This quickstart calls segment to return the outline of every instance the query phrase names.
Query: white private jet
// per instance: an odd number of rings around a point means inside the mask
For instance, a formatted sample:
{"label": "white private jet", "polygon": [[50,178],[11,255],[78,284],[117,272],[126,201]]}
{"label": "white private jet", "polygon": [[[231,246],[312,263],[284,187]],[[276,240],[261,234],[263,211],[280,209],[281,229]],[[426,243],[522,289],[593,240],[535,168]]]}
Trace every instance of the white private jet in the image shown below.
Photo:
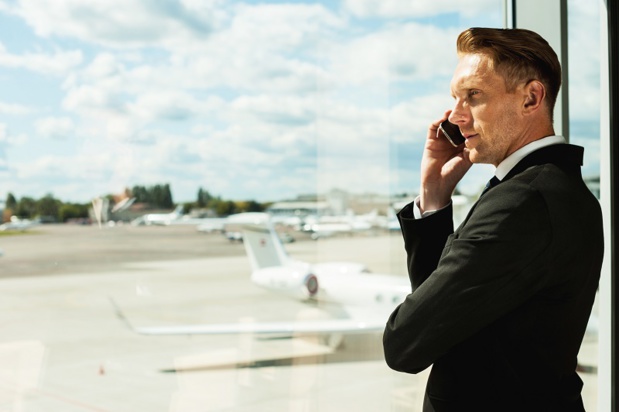
{"label": "white private jet", "polygon": [[16,216],[11,216],[10,221],[2,224],[0,224],[0,231],[24,231],[30,229],[30,228],[39,224],[38,222],[27,219],[22,219]]}
{"label": "white private jet", "polygon": [[[270,365],[283,360],[306,358],[314,356],[333,356],[343,334],[364,334],[383,331],[386,321],[394,309],[412,291],[408,277],[402,276],[369,273],[363,264],[348,262],[336,262],[312,264],[295,260],[288,256],[270,221],[262,223],[245,226],[243,233],[244,244],[252,267],[251,279],[258,286],[307,302],[324,302],[338,305],[340,317],[319,318],[274,322],[250,322],[149,326],[144,327],[132,325],[115,302],[117,316],[133,331],[143,335],[192,335],[253,334],[266,337],[272,336],[291,339],[259,340],[253,342],[250,350],[231,348],[177,358],[174,367],[163,368],[164,373],[248,365]],[[593,315],[588,328],[588,335],[597,333],[597,318]],[[325,337],[327,345],[302,338],[309,336]],[[347,317],[341,317],[342,309]]]}
{"label": "white private jet", "polygon": [[177,220],[181,218],[183,210],[183,205],[178,205],[172,212],[168,213],[154,213],[146,214],[135,219],[130,223],[135,226],[146,225],[168,225],[172,222]]}
{"label": "white private jet", "polygon": [[401,276],[369,273],[363,264],[348,262],[336,262],[312,264],[295,260],[288,256],[279,237],[269,221],[256,225],[244,226],[243,235],[244,244],[252,267],[251,280],[260,287],[298,299],[310,302],[324,302],[336,304],[347,313],[348,317],[316,320],[303,320],[284,322],[267,322],[155,326],[142,327],[132,325],[127,319],[115,303],[117,314],[132,329],[139,334],[150,335],[236,334],[244,333],[265,334],[275,334],[279,336],[290,336],[302,334],[343,334],[377,332],[384,330],[385,324],[389,315],[411,290],[410,282],[407,277]]}
{"label": "white private jet", "polygon": [[375,228],[385,227],[385,217],[379,216],[377,210],[373,211],[362,215],[355,215],[352,211],[344,215],[326,216],[328,215],[318,217],[312,216],[307,217],[302,228],[304,231],[312,233],[312,238],[316,239],[333,236],[337,234],[348,234],[362,232],[368,232]]}

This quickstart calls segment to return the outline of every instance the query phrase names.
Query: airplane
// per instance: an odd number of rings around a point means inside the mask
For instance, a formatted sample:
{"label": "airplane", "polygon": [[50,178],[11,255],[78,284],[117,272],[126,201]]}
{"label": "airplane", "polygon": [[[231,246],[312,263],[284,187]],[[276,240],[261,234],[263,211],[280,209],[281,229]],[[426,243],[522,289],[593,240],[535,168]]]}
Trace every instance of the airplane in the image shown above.
{"label": "airplane", "polygon": [[30,228],[39,224],[38,222],[27,219],[22,219],[16,216],[11,216],[10,221],[0,225],[0,231],[11,231],[9,230],[18,231],[24,231]]}
{"label": "airplane", "polygon": [[[243,241],[243,236],[241,230],[241,226],[248,224],[259,224],[270,217],[265,213],[259,212],[240,212],[242,213],[233,214],[226,217],[213,217],[189,219],[189,222],[193,222],[197,225],[196,230],[202,233],[213,233],[215,232],[224,234],[227,239],[231,241]],[[184,217],[173,224],[181,224],[185,220]]]}
{"label": "airplane", "polygon": [[311,233],[311,237],[315,240],[324,237],[329,237],[338,234],[349,234],[363,232],[368,232],[375,228],[386,227],[386,218],[383,216],[379,216],[376,209],[366,214],[357,215],[350,211],[343,215],[338,215],[332,216],[328,215],[318,216],[306,216],[302,230]]}
{"label": "airplane", "polygon": [[290,336],[302,334],[345,334],[382,332],[389,315],[394,309],[411,291],[410,280],[404,276],[370,273],[363,264],[352,262],[330,262],[313,264],[292,259],[285,250],[282,242],[270,220],[268,214],[264,213],[262,222],[258,224],[244,225],[242,230],[245,249],[252,267],[251,278],[252,282],[261,287],[311,304],[322,303],[336,306],[348,315],[344,318],[333,318],[317,320],[304,320],[285,322],[269,322],[152,326],[142,327],[132,325],[116,303],[112,300],[119,318],[124,321],[131,330],[144,335],[162,335],[229,334],[251,333],[263,335],[274,334],[281,336]]}
{"label": "airplane", "polygon": [[246,225],[255,224],[262,224],[270,220],[271,218],[269,214],[262,212],[244,212],[242,213],[234,214],[227,217],[222,229],[222,231],[228,240],[233,241],[244,241],[243,229]]}
{"label": "airplane", "polygon": [[[110,298],[117,315],[129,329],[139,334],[152,336],[250,334],[267,337],[272,336],[278,338],[270,341],[255,341],[250,352],[231,348],[178,359],[175,367],[161,370],[168,372],[234,367],[245,365],[276,365],[281,361],[319,356],[334,356],[334,351],[341,343],[344,335],[382,333],[387,320],[394,309],[411,291],[410,280],[405,276],[386,274],[372,274],[363,264],[354,262],[330,262],[313,264],[293,259],[287,253],[267,214],[264,219],[260,224],[244,225],[243,230],[244,245],[252,268],[251,279],[254,284],[273,292],[282,294],[309,304],[324,303],[338,308],[338,317],[304,319],[292,321],[222,323],[152,326],[136,326],[131,323],[114,300]],[[587,330],[587,335],[597,335],[597,317],[592,314]],[[309,336],[324,336],[328,345],[302,339]],[[289,343],[283,342],[281,338],[287,338]]]}
{"label": "airplane", "polygon": [[215,217],[209,217],[205,218],[200,218],[188,219],[188,221],[184,221],[187,219],[181,219],[181,222],[176,223],[188,223],[195,224],[197,232],[206,233],[210,233],[223,232],[226,221],[227,223],[227,218]]}
{"label": "airplane", "polygon": [[177,220],[181,218],[183,210],[183,205],[178,205],[172,212],[168,213],[154,213],[146,214],[135,219],[130,223],[135,226],[146,225],[168,225],[172,222]]}

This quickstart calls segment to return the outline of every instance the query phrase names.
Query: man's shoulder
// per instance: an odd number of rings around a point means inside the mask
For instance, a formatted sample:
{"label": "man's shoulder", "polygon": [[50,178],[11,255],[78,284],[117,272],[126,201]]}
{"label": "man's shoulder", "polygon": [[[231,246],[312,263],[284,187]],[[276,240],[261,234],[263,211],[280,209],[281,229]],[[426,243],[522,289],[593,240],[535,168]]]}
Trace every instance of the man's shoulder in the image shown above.
{"label": "man's shoulder", "polygon": [[581,176],[576,174],[566,174],[564,169],[558,165],[553,163],[545,163],[541,164],[532,165],[507,179],[503,183],[513,186],[512,189],[515,189],[523,184],[530,185],[540,184],[546,181],[552,181],[558,184],[564,181],[575,180],[582,180]]}
{"label": "man's shoulder", "polygon": [[514,205],[532,204],[542,202],[552,215],[564,218],[587,215],[587,219],[597,218],[600,213],[599,201],[585,183],[580,172],[580,165],[572,163],[565,164],[553,162],[542,162],[531,165],[503,182],[494,189],[494,200],[500,203],[510,203],[514,201]]}
{"label": "man's shoulder", "polygon": [[570,176],[580,178],[580,169],[583,163],[584,148],[569,144],[553,144],[555,145],[545,146],[530,153],[518,162],[506,175],[506,181],[516,176],[523,178],[533,178],[538,174],[544,172],[553,172],[562,171]]}

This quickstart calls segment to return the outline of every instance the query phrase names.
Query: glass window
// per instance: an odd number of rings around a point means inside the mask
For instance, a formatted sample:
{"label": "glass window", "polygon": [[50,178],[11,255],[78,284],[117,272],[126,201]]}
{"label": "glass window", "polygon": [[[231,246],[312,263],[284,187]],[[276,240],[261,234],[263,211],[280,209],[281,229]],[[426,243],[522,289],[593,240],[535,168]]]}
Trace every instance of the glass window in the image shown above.
{"label": "glass window", "polygon": [[[600,193],[600,58],[601,45],[599,25],[600,19],[599,2],[589,2],[581,0],[569,0],[568,5],[568,44],[569,84],[569,114],[570,142],[585,147],[583,177],[591,190],[599,199]],[[583,397],[586,410],[597,411],[598,391],[598,355],[599,301],[597,297],[590,321],[579,355],[579,375],[584,380]]]}
{"label": "glass window", "polygon": [[[400,296],[373,285],[343,298],[361,301],[350,307],[301,301],[315,290],[315,278],[303,275],[294,282],[250,277],[249,240],[240,241],[239,228],[247,222],[259,224],[265,211],[270,213],[289,257],[305,262],[354,262],[336,267],[352,271],[366,265],[382,281],[381,273],[404,278],[406,269],[401,237],[392,225],[394,210],[414,197],[419,184],[419,163],[427,125],[453,105],[448,86],[456,63],[455,42],[458,33],[469,26],[503,26],[503,0],[431,2],[351,0],[333,1],[97,1],[0,1],[0,207],[4,224],[0,233],[0,318],[1,404],[10,410],[96,411],[266,411],[413,410],[421,405],[427,372],[413,376],[393,372],[383,363],[381,333],[298,333],[255,334],[250,329],[312,320],[331,328],[333,319],[377,319],[375,304],[392,309]],[[477,165],[459,187],[462,211],[477,196],[493,169]],[[589,124],[593,108],[586,106],[572,126],[572,141],[596,145]],[[282,259],[281,249],[271,250],[256,260],[272,263]],[[273,239],[258,231],[253,246],[267,248]],[[278,294],[255,285],[262,282],[286,293]],[[334,266],[314,267],[326,272]]]}

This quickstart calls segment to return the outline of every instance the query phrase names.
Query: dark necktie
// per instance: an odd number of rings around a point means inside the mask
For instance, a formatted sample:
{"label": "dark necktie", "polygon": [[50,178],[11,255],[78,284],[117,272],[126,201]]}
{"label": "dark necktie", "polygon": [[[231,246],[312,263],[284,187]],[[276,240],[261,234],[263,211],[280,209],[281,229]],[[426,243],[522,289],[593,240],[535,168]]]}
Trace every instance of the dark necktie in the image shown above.
{"label": "dark necktie", "polygon": [[481,195],[482,196],[489,190],[501,182],[496,176],[494,176],[488,181]]}

